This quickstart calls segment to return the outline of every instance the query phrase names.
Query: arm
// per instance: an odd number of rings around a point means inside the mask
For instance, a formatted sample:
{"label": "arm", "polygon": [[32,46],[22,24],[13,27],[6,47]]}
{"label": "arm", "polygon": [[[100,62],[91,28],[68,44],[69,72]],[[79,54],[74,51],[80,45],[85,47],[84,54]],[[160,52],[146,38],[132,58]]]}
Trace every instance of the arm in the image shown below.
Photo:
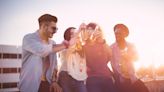
{"label": "arm", "polygon": [[120,69],[119,63],[118,59],[119,59],[116,54],[114,48],[115,48],[114,45],[112,45],[110,46],[112,55],[111,56],[111,63],[113,71],[115,74],[120,75],[121,74]]}
{"label": "arm", "polygon": [[62,89],[57,82],[57,69],[54,69],[53,75],[52,78],[52,82],[50,88],[50,92],[62,92]]}
{"label": "arm", "polygon": [[35,38],[30,35],[26,35],[23,39],[23,43],[22,48],[25,49],[25,50],[30,52],[36,55],[43,57],[47,56],[48,54],[52,52],[52,44],[49,45],[41,43],[38,39]]}
{"label": "arm", "polygon": [[26,35],[23,39],[23,43],[22,48],[30,52],[39,56],[44,57],[53,52],[57,52],[65,48],[66,48],[66,44],[65,46],[63,43],[58,45],[48,44],[44,44],[38,40],[33,37],[29,36],[31,35]]}
{"label": "arm", "polygon": [[58,52],[64,49],[68,48],[69,43],[64,43],[64,42],[61,44],[57,44],[53,45],[53,52]]}

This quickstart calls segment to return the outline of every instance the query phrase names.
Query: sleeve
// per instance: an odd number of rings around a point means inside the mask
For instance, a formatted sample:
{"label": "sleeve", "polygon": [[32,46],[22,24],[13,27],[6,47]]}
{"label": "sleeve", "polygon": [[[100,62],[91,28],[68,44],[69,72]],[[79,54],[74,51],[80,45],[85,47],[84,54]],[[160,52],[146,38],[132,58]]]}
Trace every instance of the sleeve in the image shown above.
{"label": "sleeve", "polygon": [[121,74],[120,69],[120,68],[117,56],[115,56],[114,49],[115,48],[113,43],[110,47],[111,49],[112,54],[111,59],[111,65],[114,73],[118,74],[116,75]]}
{"label": "sleeve", "polygon": [[53,51],[53,50],[52,47],[53,49],[53,44],[44,44],[42,43],[38,40],[30,35],[26,35],[23,39],[23,43],[22,48],[32,53],[42,57],[45,57]]}

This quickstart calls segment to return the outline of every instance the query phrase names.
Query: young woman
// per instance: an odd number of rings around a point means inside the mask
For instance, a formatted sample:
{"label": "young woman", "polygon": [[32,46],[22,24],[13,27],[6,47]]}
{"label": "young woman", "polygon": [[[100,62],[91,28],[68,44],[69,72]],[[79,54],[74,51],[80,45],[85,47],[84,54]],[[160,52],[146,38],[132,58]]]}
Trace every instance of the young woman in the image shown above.
{"label": "young woman", "polygon": [[86,70],[86,61],[84,52],[82,48],[80,40],[78,36],[78,33],[75,32],[75,28],[74,27],[70,27],[65,31],[64,35],[64,39],[68,41],[73,40],[75,44],[74,44],[70,46],[66,49],[61,52],[60,54],[61,66],[59,76],[59,83],[63,90],[63,92],[87,92],[86,87],[84,83],[87,77]]}
{"label": "young woman", "polygon": [[95,23],[90,23],[86,26],[86,30],[81,32],[86,32],[83,34],[86,34],[84,40],[85,38],[85,43],[83,47],[85,52],[86,58],[87,68],[87,72],[88,76],[86,84],[88,92],[115,92],[115,89],[114,84],[112,78],[112,74],[110,70],[107,65],[111,58],[111,50],[104,40],[102,31],[99,26]]}

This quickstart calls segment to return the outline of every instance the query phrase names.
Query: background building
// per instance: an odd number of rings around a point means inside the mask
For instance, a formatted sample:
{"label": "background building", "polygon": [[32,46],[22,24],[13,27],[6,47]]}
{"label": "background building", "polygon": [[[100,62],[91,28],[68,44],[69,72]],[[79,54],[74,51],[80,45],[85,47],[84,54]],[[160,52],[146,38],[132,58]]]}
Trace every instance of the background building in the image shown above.
{"label": "background building", "polygon": [[21,47],[19,46],[14,46],[4,45],[0,45],[0,92],[7,92],[12,91],[17,92],[19,91],[17,87],[17,85],[19,81],[19,77],[21,65]]}
{"label": "background building", "polygon": [[[21,53],[22,51],[21,46],[4,45],[0,45],[0,92],[19,92],[19,89],[17,87],[18,81],[19,83],[19,78],[21,67],[21,57],[22,57]],[[149,88],[150,92],[164,92],[164,81],[163,72],[161,72],[162,76],[156,76],[160,74],[155,74],[158,72],[156,71],[155,71],[152,73],[151,74],[152,68],[148,69],[146,69],[143,67],[144,68],[140,68],[136,73],[140,79],[141,77],[142,81],[144,81],[147,87]],[[152,70],[157,70],[155,69],[154,69]],[[162,69],[163,71],[163,68]]]}

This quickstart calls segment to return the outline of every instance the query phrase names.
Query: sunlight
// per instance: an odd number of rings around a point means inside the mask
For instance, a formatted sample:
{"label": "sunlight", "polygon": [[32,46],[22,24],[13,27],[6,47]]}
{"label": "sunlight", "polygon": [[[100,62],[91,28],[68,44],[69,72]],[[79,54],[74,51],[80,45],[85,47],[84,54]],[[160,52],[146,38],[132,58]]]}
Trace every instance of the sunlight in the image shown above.
{"label": "sunlight", "polygon": [[164,66],[164,61],[163,63],[164,58],[161,53],[162,53],[162,50],[152,50],[151,52],[150,48],[148,48],[144,50],[142,49],[146,46],[144,45],[143,47],[138,49],[139,55],[139,60],[135,62],[134,63],[135,70],[137,71],[141,68],[155,67],[154,68],[156,69],[160,67],[160,66]]}
{"label": "sunlight", "polygon": [[[110,1],[95,1],[91,0],[86,3],[84,1],[74,2],[61,1],[54,3],[45,1],[35,2],[28,3],[31,6],[25,8],[24,5],[27,4],[22,2],[22,5],[17,5],[17,3],[5,6],[1,8],[3,11],[7,11],[11,13],[11,14],[6,13],[2,14],[3,21],[2,23],[2,27],[0,27],[1,36],[0,37],[0,44],[4,44],[21,45],[23,37],[25,34],[33,32],[37,30],[38,28],[37,17],[44,13],[49,13],[57,16],[59,20],[58,24],[59,30],[54,36],[53,39],[57,43],[61,43],[63,40],[63,35],[64,31],[67,27],[72,26],[78,28],[81,23],[83,22],[87,23],[91,22],[95,22],[99,24],[102,28],[106,39],[108,44],[111,45],[115,40],[113,29],[114,25],[118,23],[123,23],[128,26],[130,30],[130,34],[128,38],[129,41],[135,44],[138,49],[137,50],[139,54],[139,60],[133,63],[136,70],[142,67],[147,67],[152,66],[157,68],[164,64],[164,60],[163,51],[164,43],[160,40],[163,39],[164,29],[164,20],[163,3],[154,1],[147,3],[146,1],[142,1],[142,5],[137,1],[130,4],[123,2],[117,3],[117,1],[110,3]],[[44,7],[40,5],[44,3]],[[33,4],[37,2],[39,4]],[[34,6],[39,8],[33,8]],[[68,10],[70,12],[64,12]],[[140,7],[137,6],[140,5]]]}

